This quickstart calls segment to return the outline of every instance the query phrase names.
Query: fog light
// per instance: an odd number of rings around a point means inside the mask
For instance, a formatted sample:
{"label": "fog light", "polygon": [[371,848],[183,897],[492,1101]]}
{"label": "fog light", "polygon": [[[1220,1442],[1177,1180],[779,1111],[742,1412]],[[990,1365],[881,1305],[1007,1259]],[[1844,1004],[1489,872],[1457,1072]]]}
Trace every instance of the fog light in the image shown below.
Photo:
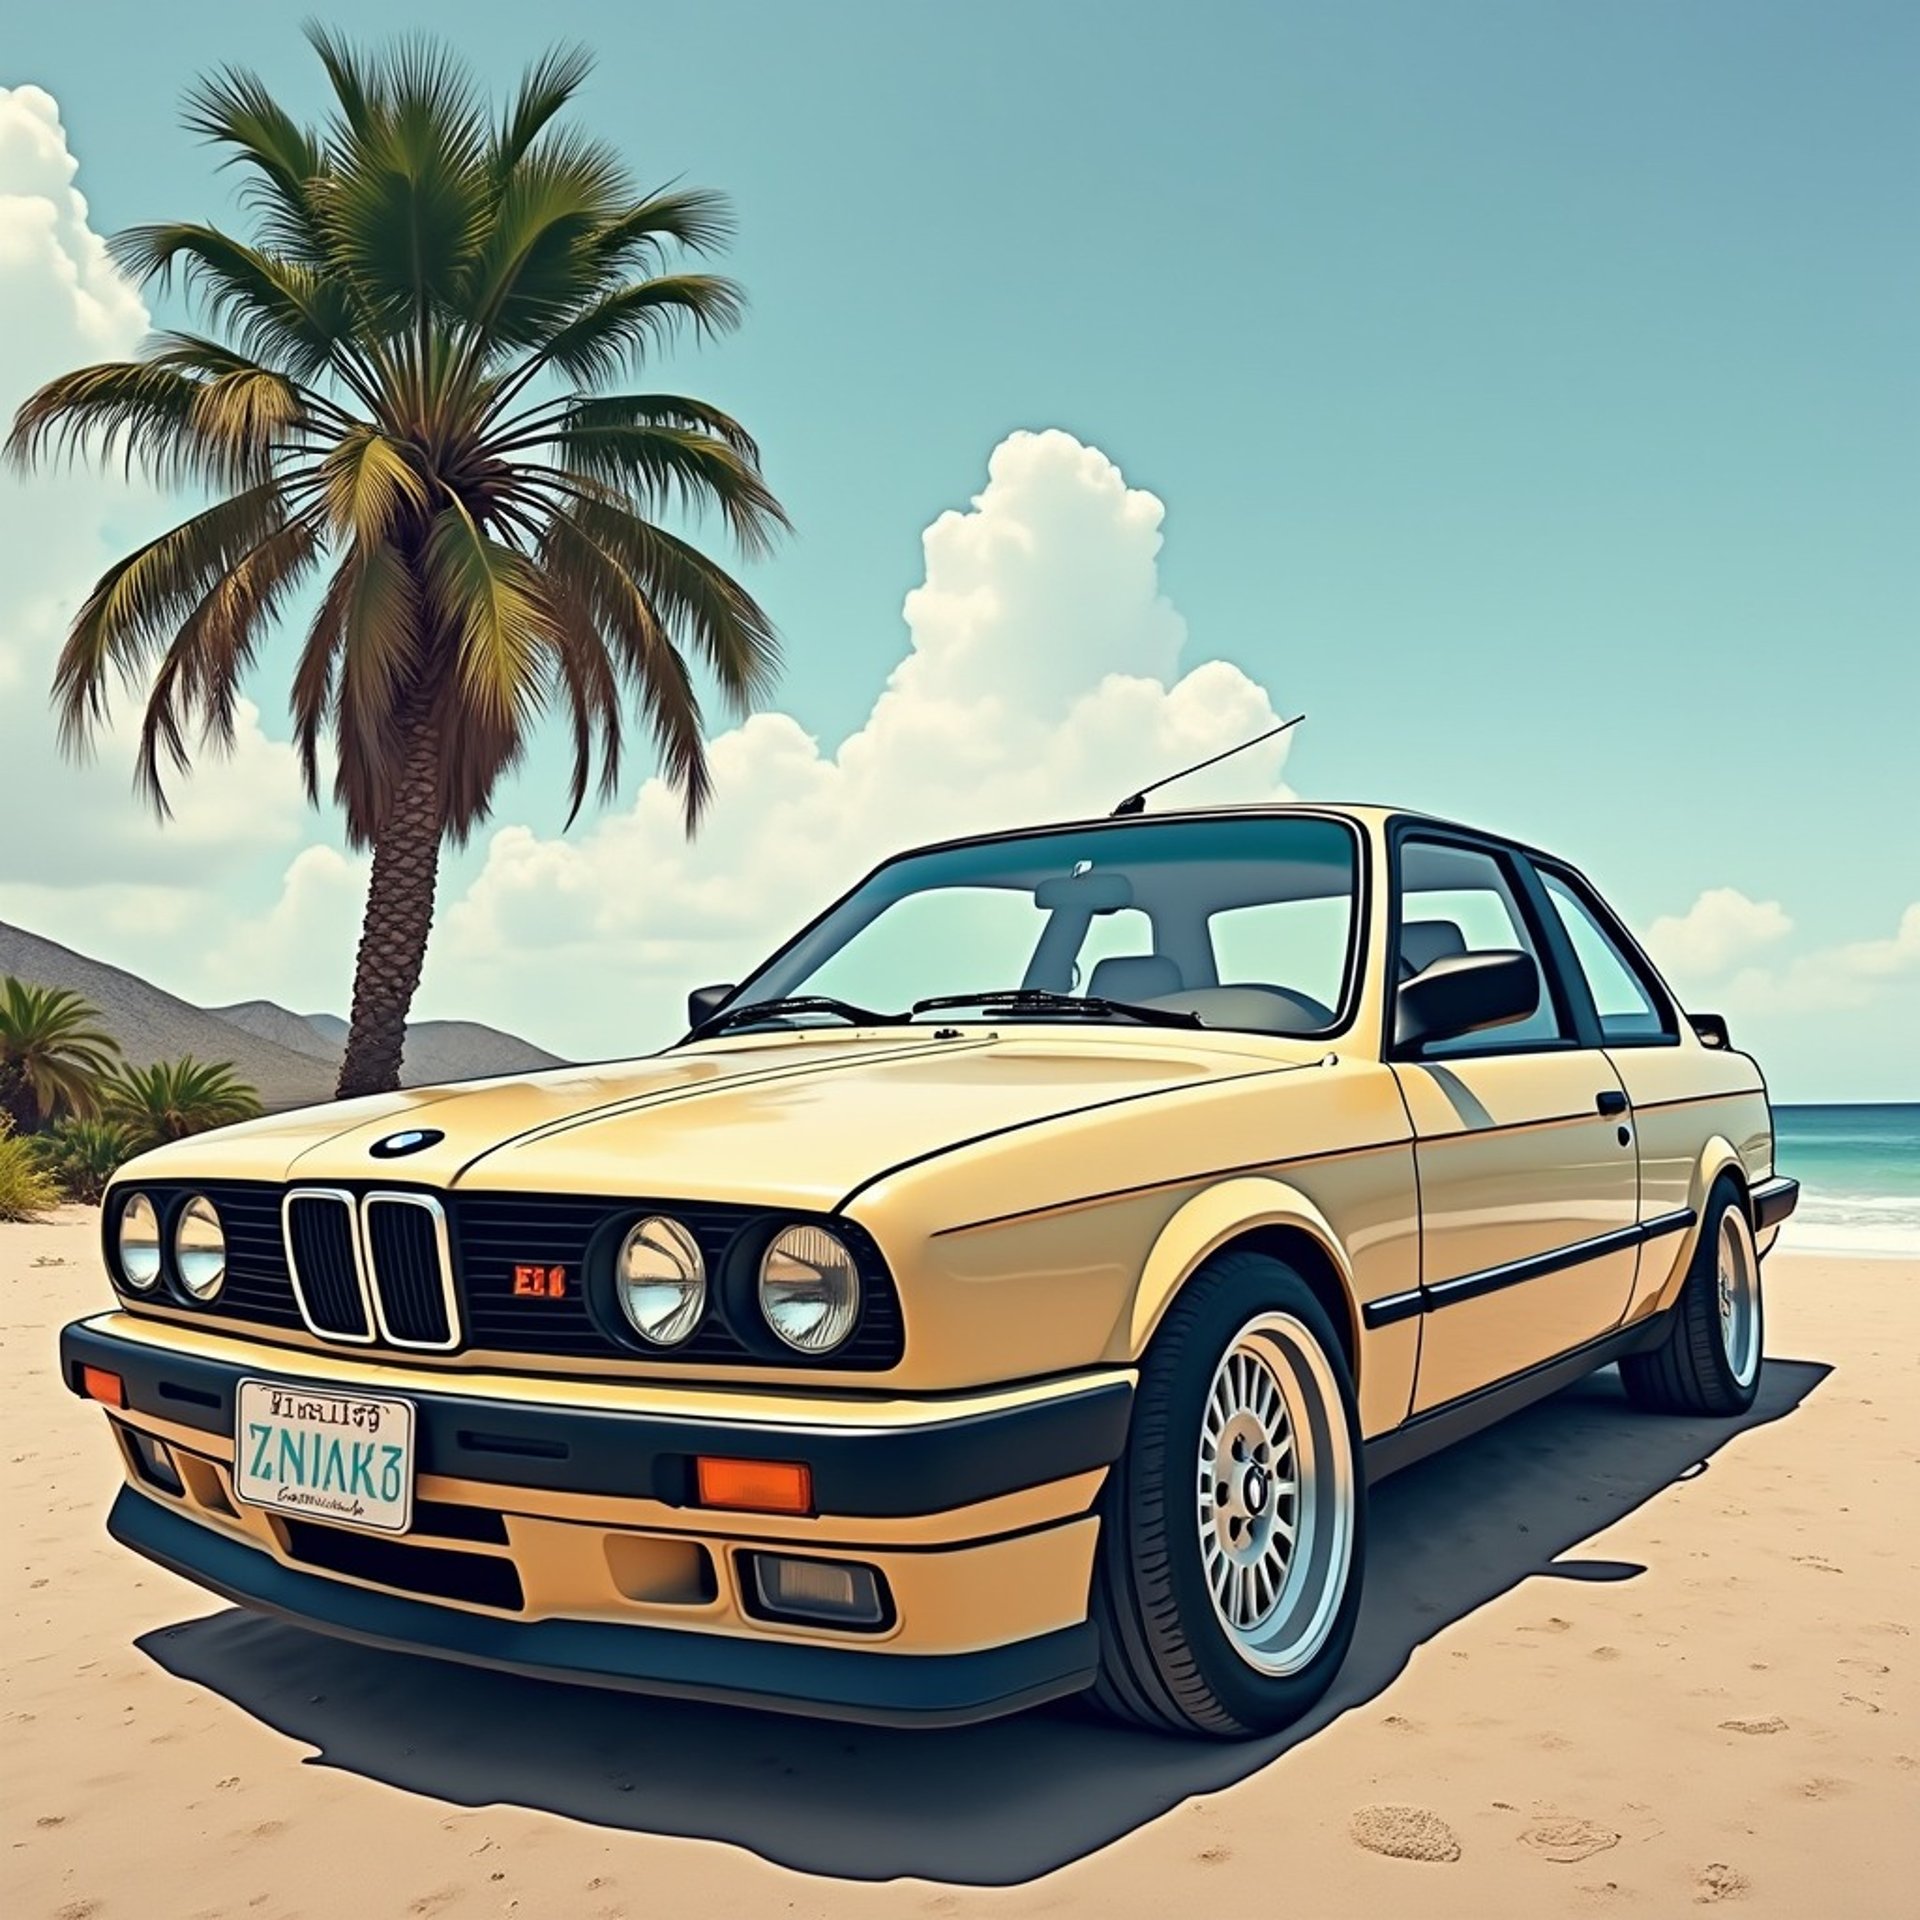
{"label": "fog light", "polygon": [[766,1618],[845,1627],[879,1628],[891,1623],[890,1599],[875,1569],[865,1565],[757,1552],[742,1557],[750,1562],[749,1611]]}
{"label": "fog light", "polygon": [[163,1491],[177,1497],[184,1497],[185,1488],[170,1450],[165,1443],[137,1429],[126,1428],[127,1437],[142,1477]]}

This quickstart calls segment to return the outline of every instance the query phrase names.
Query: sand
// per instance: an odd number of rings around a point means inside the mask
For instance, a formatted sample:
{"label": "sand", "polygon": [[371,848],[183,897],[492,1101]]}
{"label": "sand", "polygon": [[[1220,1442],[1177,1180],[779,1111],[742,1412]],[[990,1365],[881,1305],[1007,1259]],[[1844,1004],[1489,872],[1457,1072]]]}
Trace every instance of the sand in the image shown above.
{"label": "sand", "polygon": [[1755,1414],[1729,1426],[1641,1417],[1604,1375],[1377,1489],[1368,1602],[1355,1652],[1328,1706],[1288,1739],[1226,1749],[1115,1732],[1056,1711],[952,1733],[884,1733],[576,1690],[358,1650],[246,1616],[111,1546],[100,1526],[115,1480],[98,1415],[58,1390],[52,1344],[61,1320],[101,1303],[91,1215],[75,1208],[38,1227],[0,1227],[0,1365],[4,1365],[5,1673],[0,1902],[14,1916],[392,1916],[1073,1915],[1677,1915],[1888,1917],[1912,1911],[1920,1858],[1920,1409],[1920,1267],[1783,1253],[1768,1263],[1770,1364]]}

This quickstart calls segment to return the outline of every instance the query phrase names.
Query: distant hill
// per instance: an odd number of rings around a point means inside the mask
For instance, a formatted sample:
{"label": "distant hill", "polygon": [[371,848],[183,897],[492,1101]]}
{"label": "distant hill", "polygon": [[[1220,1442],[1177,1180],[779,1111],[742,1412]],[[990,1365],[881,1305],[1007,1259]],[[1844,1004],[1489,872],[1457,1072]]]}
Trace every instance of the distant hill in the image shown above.
{"label": "distant hill", "polygon": [[[187,1054],[204,1061],[229,1061],[271,1111],[331,1099],[348,1027],[333,1015],[301,1016],[263,999],[215,1009],[197,1008],[128,971],[88,957],[21,928],[0,921],[0,974],[74,990],[95,1006],[131,1064],[141,1066]],[[402,1080],[407,1085],[526,1071],[561,1064],[557,1057],[516,1037],[476,1022],[428,1021],[408,1026]]]}
{"label": "distant hill", "polygon": [[[477,1022],[435,1020],[409,1023],[403,1057],[403,1083],[412,1086],[450,1080],[532,1071],[561,1064],[559,1058],[511,1034]],[[297,1015],[269,1001],[251,1001],[210,1011],[265,1040],[324,1059],[336,1070],[343,1053],[349,1026],[343,1018],[329,1013]]]}
{"label": "distant hill", "polygon": [[253,1000],[207,1010],[258,1038],[318,1060],[338,1061],[344,1046],[345,1022],[338,1044],[322,1033],[317,1024],[270,1001]]}
{"label": "distant hill", "polygon": [[330,1099],[334,1078],[326,1062],[313,1054],[284,1047],[169,994],[127,971],[92,959],[24,930],[0,921],[0,974],[12,974],[31,983],[69,988],[94,1005],[131,1064],[141,1066],[190,1054],[202,1061],[231,1061],[239,1078],[255,1088],[266,1107],[278,1109]]}

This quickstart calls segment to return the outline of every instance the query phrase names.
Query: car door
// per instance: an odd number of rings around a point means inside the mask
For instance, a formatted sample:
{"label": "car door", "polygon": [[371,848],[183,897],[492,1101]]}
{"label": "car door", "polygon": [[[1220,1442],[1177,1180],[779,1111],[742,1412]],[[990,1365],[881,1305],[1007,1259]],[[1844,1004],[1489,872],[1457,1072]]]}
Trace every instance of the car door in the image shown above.
{"label": "car door", "polygon": [[1711,1127],[1705,1111],[1717,1086],[1744,1077],[1724,1072],[1725,1053],[1711,1058],[1697,1048],[1682,1046],[1680,1011],[1626,930],[1582,876],[1558,863],[1532,861],[1558,931],[1564,936],[1563,963],[1588,996],[1593,1024],[1630,1100],[1640,1165],[1639,1222],[1643,1239],[1632,1312],[1652,1306],[1688,1247],[1687,1230],[1695,1223],[1690,1202],[1703,1139]]}
{"label": "car door", "polygon": [[1395,844],[1394,985],[1450,954],[1517,950],[1532,956],[1541,973],[1541,1004],[1526,1020],[1394,1052],[1393,1065],[1414,1133],[1421,1220],[1423,1321],[1414,1411],[1426,1411],[1596,1339],[1620,1324],[1632,1292],[1638,1239],[1638,1165],[1627,1095],[1556,963],[1557,946],[1546,936],[1541,898],[1513,852],[1496,844],[1419,828],[1402,834]]}

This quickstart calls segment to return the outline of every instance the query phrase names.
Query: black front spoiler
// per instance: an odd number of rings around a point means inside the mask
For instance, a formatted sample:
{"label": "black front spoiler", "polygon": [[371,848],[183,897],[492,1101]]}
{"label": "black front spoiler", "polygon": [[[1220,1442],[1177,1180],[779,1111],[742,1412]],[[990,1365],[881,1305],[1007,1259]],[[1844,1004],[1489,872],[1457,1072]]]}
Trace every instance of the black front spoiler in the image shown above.
{"label": "black front spoiler", "polygon": [[1095,1675],[1098,1630],[1088,1622],[1001,1647],[950,1654],[890,1654],[650,1626],[561,1619],[517,1621],[381,1592],[288,1567],[267,1553],[171,1510],[129,1486],[122,1489],[109,1516],[108,1531],[119,1543],[239,1605],[362,1644],[550,1679],[804,1715],[903,1727],[956,1725],[993,1718],[1085,1689]]}

